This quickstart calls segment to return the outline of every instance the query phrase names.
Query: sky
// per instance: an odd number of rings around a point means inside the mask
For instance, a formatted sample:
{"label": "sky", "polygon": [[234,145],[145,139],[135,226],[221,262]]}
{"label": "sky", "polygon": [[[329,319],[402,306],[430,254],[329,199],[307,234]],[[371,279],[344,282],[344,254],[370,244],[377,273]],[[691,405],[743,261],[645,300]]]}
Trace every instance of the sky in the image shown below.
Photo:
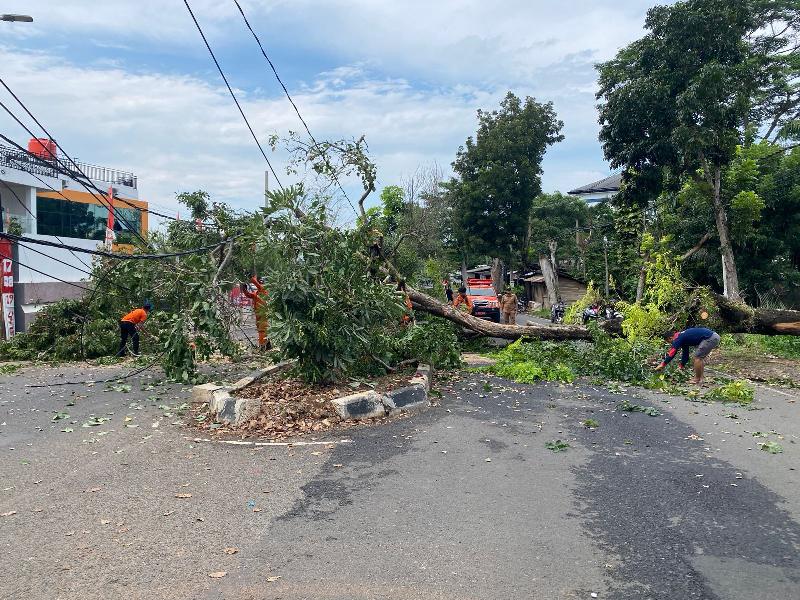
{"label": "sky", "polygon": [[[317,140],[365,137],[378,168],[378,187],[401,183],[418,169],[437,164],[447,175],[458,148],[477,128],[476,110],[496,108],[507,91],[551,102],[564,125],[565,140],[549,149],[543,163],[543,191],[566,191],[609,175],[597,137],[595,64],[613,56],[618,49],[642,35],[645,13],[655,3],[642,0],[501,0],[386,1],[382,0],[240,0],[242,7]],[[254,208],[263,202],[265,162],[232,101],[182,0],[1,0],[0,12],[32,14],[34,23],[0,23],[0,75],[70,155],[82,161],[135,172],[141,197],[168,214],[177,213],[176,193],[200,189],[240,209]],[[262,145],[272,136],[303,129],[232,0],[188,0]],[[287,154],[266,150],[283,184],[294,183],[299,177],[286,174]],[[0,130],[23,146],[30,136],[3,113]],[[358,181],[342,181],[351,198],[358,196]],[[11,108],[14,100],[0,88],[0,99]]]}

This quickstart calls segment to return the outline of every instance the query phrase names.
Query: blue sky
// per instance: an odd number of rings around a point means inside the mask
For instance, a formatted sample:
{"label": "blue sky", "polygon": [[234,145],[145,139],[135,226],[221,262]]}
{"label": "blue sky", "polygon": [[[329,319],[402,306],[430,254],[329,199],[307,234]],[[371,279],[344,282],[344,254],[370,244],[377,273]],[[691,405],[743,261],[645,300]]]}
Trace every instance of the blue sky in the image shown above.
{"label": "blue sky", "polygon": [[[374,0],[242,0],[243,7],[317,139],[365,135],[378,168],[379,186],[403,183],[420,167],[436,164],[447,174],[458,146],[476,129],[475,110],[494,108],[507,90],[552,102],[564,124],[565,141],[550,149],[544,163],[543,187],[547,191],[571,189],[608,174],[597,138],[594,64],[641,35],[645,12],[654,3],[637,0],[574,0],[566,4],[545,0],[397,2]],[[72,155],[88,162],[135,171],[139,178],[141,197],[175,212],[175,193],[199,188],[242,209],[260,204],[265,164],[226,91],[181,0],[30,1],[4,1],[2,11],[33,14],[34,24],[0,23],[0,74]],[[301,127],[244,24],[232,0],[193,0],[191,4],[260,139]],[[22,143],[28,135],[6,117],[0,117],[0,130]],[[298,178],[282,174],[287,158],[280,151],[271,156],[285,184]],[[344,185],[355,196],[357,181]]]}

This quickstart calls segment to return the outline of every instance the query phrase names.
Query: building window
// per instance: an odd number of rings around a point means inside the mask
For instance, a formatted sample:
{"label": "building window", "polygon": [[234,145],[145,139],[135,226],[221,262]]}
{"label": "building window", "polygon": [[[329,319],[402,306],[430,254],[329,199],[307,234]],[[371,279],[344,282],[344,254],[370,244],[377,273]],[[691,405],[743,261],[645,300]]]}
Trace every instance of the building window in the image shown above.
{"label": "building window", "polygon": [[[37,196],[37,230],[39,234],[83,239],[104,240],[108,214],[108,209],[102,206],[77,202],[72,202],[62,199]],[[132,208],[122,208],[115,206],[115,228],[118,243],[131,243],[135,237],[127,225],[130,225],[137,233],[141,233],[141,217],[140,212]]]}

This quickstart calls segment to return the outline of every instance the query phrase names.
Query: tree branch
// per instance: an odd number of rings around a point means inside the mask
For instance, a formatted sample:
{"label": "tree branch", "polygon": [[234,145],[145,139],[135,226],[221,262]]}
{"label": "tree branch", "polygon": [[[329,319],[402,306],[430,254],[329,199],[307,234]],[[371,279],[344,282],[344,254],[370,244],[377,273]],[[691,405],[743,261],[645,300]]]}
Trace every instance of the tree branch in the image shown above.
{"label": "tree branch", "polygon": [[712,232],[708,232],[702,236],[702,237],[695,246],[694,246],[682,255],[679,259],[681,261],[685,261],[699,251],[709,240],[713,238],[714,234]]}

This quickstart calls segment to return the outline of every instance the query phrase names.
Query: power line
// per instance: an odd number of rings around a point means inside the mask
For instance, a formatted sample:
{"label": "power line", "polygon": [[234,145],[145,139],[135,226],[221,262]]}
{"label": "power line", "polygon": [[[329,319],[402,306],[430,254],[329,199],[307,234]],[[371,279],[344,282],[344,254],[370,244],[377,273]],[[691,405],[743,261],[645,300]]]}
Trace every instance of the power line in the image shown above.
{"label": "power line", "polygon": [[[36,217],[28,207],[24,203],[19,197],[17,193],[11,188],[9,184],[2,180],[0,181],[12,194],[25,211],[29,214],[31,218],[36,219]],[[89,268],[89,265],[73,252],[71,251],[72,255],[80,262],[86,267]],[[64,243],[59,236],[54,236],[59,242]]]}
{"label": "power line", "polygon": [[89,249],[63,244],[59,244],[46,240],[38,239],[15,235],[4,232],[0,232],[0,238],[3,238],[18,242],[23,242],[59,248],[64,248],[88,254],[124,260],[156,260],[203,253],[213,250],[228,243],[242,234],[227,238],[220,242],[210,245],[177,252],[157,254],[133,254],[115,253],[106,251]]}
{"label": "power line", "polygon": [[[47,273],[25,264],[18,261],[15,261],[18,265],[35,272],[55,280],[72,286],[86,291],[91,291],[91,289],[84,286],[79,285],[73,282],[70,282]],[[0,257],[13,261],[13,258],[6,255],[0,252]],[[0,233],[0,237],[4,237],[4,234]]]}
{"label": "power line", "polygon": [[[70,158],[64,150],[52,136],[49,132],[43,125],[32,113],[22,101],[5,82],[0,76],[0,83],[31,118],[54,143],[69,159],[74,164],[77,166],[77,162]],[[124,202],[129,206],[137,210],[149,212],[164,218],[173,219],[175,218],[168,215],[164,215],[159,213],[138,207],[124,199],[120,197],[120,200]],[[88,180],[88,175],[83,174]]]}
{"label": "power line", "polygon": [[36,253],[46,257],[54,261],[91,276],[92,272],[86,269],[81,268],[43,252],[34,248],[21,243],[17,243],[19,247]]}
{"label": "power line", "polygon": [[[0,138],[14,145],[20,151],[30,156],[36,160],[58,172],[73,177],[72,173],[57,168],[34,153],[28,151],[5,136],[0,133]],[[78,204],[83,204],[83,202],[78,201],[67,196],[62,191],[55,188],[30,169],[19,168],[23,171],[29,174],[54,193],[58,194],[62,198],[69,203]],[[128,203],[132,207],[142,212],[146,212],[171,219],[179,222],[180,220],[173,217],[145,209],[140,208]],[[216,227],[216,224],[203,222],[203,225]],[[23,205],[24,208],[33,216],[31,212]],[[101,203],[100,205],[108,209],[108,207]],[[125,201],[122,197],[117,199]],[[53,236],[60,240],[57,236]]]}
{"label": "power line", "polygon": [[[54,156],[54,158],[70,176],[89,192],[100,204],[116,215],[119,220],[128,226],[129,230],[142,241],[146,248],[149,244],[132,226],[113,206],[113,203],[105,204],[102,198],[97,196],[80,178],[75,176],[74,172],[66,167],[58,156]],[[51,164],[34,153],[26,150],[5,135],[0,134],[2,138],[30,156],[35,158],[49,167],[54,168]],[[35,139],[36,135],[0,100],[0,106],[30,135]],[[99,190],[83,172],[83,177],[96,189],[101,192],[101,196],[106,195],[106,193]],[[62,149],[63,154],[75,165],[75,161]],[[50,135],[45,129],[45,134]]]}
{"label": "power line", "polygon": [[[253,36],[260,49],[262,55],[264,56],[277,80],[295,111],[298,117],[316,148],[322,148],[311,132],[307,123],[301,114],[299,109],[290,94],[286,86],[280,77],[272,61],[267,54],[260,39],[252,27],[243,10],[238,0],[233,0],[241,15],[247,27]],[[332,173],[333,178],[337,185],[344,195],[353,211],[357,212],[351,200],[341,184],[335,173]]]}
{"label": "power line", "polygon": [[205,35],[190,6],[188,0],[183,1],[194,23],[225,84],[244,121],[275,179],[279,187],[283,190],[283,187],[267,155],[252,128],[221,67],[216,57],[207,40]]}

